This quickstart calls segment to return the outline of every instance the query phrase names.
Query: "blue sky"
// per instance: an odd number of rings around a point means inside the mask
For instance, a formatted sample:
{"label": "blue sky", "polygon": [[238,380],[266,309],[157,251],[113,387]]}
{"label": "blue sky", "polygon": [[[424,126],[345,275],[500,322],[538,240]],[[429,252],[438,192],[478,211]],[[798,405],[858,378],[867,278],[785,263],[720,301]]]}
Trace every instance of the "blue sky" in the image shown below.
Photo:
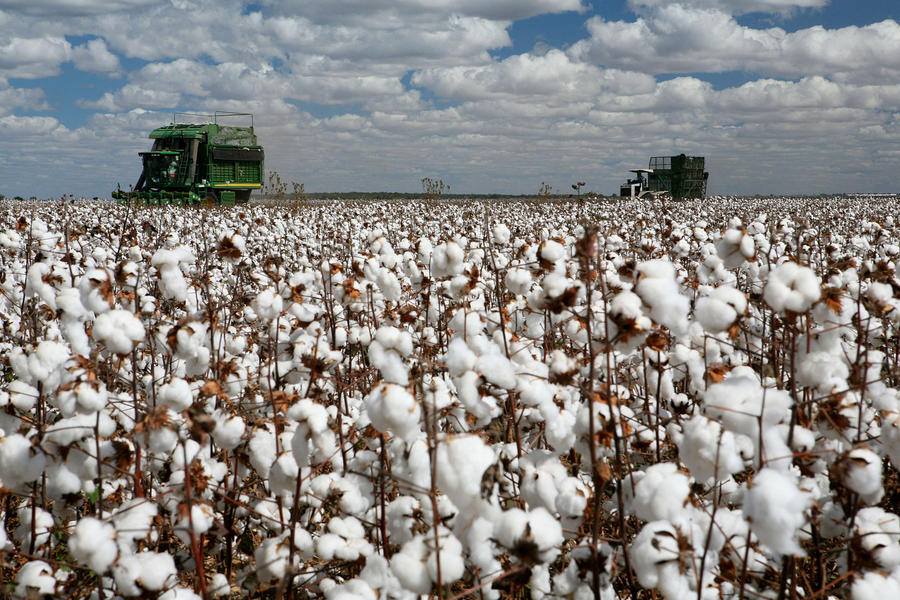
{"label": "blue sky", "polygon": [[0,193],[10,196],[108,195],[117,183],[132,184],[140,169],[136,152],[147,148],[150,128],[170,122],[173,111],[248,110],[256,115],[257,132],[267,151],[267,166],[315,191],[419,191],[421,177],[441,178],[459,192],[534,193],[543,181],[564,192],[573,181],[587,181],[586,188],[609,194],[633,168],[645,165],[649,155],[684,152],[708,156],[712,194],[795,194],[852,191],[899,192],[893,174],[900,160],[900,3],[894,1],[762,0],[488,0],[274,0],[252,3],[229,0],[0,0]]}

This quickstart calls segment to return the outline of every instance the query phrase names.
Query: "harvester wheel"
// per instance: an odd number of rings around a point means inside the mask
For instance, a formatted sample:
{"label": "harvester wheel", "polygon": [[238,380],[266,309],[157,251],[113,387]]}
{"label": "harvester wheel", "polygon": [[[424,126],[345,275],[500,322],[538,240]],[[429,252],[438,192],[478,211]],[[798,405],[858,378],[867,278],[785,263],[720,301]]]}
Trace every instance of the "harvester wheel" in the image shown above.
{"label": "harvester wheel", "polygon": [[207,191],[203,197],[201,202],[201,206],[209,208],[218,205],[219,202],[217,194],[215,191]]}

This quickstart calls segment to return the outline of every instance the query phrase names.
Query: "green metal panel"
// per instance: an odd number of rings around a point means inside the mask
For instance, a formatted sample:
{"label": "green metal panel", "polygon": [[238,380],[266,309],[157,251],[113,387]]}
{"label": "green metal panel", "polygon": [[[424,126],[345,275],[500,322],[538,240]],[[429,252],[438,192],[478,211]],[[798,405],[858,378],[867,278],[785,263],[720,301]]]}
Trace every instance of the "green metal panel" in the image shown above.
{"label": "green metal panel", "polygon": [[651,157],[648,167],[654,171],[648,175],[648,184],[651,191],[666,191],[674,198],[697,198],[705,196],[708,173],[704,171],[706,158],[681,154],[676,156]]}

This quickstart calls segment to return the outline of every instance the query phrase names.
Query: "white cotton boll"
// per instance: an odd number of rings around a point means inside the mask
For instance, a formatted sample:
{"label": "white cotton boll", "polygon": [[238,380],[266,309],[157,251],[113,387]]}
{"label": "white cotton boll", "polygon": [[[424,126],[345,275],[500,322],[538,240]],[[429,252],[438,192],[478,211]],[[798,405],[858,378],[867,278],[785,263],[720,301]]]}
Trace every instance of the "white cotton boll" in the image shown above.
{"label": "white cotton boll", "polygon": [[477,355],[471,350],[466,342],[460,337],[454,337],[450,342],[446,353],[444,356],[444,361],[451,376],[458,377],[474,369],[478,359]]}
{"label": "white cotton boll", "polygon": [[15,531],[15,535],[25,546],[29,546],[33,533],[34,539],[34,546],[36,550],[41,547],[50,540],[50,531],[54,524],[53,516],[48,512],[38,507],[31,507],[27,505],[23,505],[17,510],[17,514],[19,521],[19,525]]}
{"label": "white cotton boll", "polygon": [[513,294],[523,296],[528,294],[533,284],[533,279],[531,274],[528,270],[520,268],[511,268],[506,273],[504,280],[507,289]]}
{"label": "white cotton boll", "polygon": [[250,461],[252,466],[263,479],[268,479],[270,470],[276,459],[276,447],[274,434],[267,429],[260,428],[253,432],[248,445],[250,453]]}
{"label": "white cotton boll", "polygon": [[15,580],[16,584],[15,595],[22,598],[29,598],[36,592],[40,597],[55,595],[55,590],[57,581],[53,574],[53,569],[47,563],[37,560],[33,560],[22,565],[17,574]]}
{"label": "white cotton boll", "polygon": [[150,264],[158,269],[160,290],[165,298],[170,298],[182,302],[186,300],[188,286],[181,269],[182,266],[194,263],[196,259],[189,247],[181,245],[171,249],[158,249],[151,258]]}
{"label": "white cotton boll", "polygon": [[862,500],[867,504],[875,504],[879,502],[884,492],[882,485],[882,462],[880,457],[871,450],[864,448],[855,448],[848,453],[835,465],[841,476],[841,482],[851,490],[859,494]]}
{"label": "white cotton boll", "polygon": [[434,248],[431,254],[431,269],[433,276],[437,279],[442,279],[460,274],[463,270],[464,253],[462,248],[455,241],[449,241]]}
{"label": "white cotton boll", "polygon": [[246,428],[244,420],[239,416],[231,416],[220,410],[213,411],[212,417],[216,424],[211,434],[214,440],[219,447],[225,450],[232,450],[240,444]]}
{"label": "white cotton boll", "polygon": [[180,586],[176,586],[167,590],[158,596],[158,600],[204,600],[201,596],[195,593],[191,590]]}
{"label": "white cotton boll", "polygon": [[198,536],[208,531],[214,523],[215,513],[211,507],[205,504],[199,503],[195,503],[191,505],[190,518],[186,512],[181,516],[177,520],[173,519],[174,530],[177,537],[186,545],[190,546],[190,534],[192,530],[194,535]]}
{"label": "white cotton boll", "polygon": [[207,589],[209,593],[216,597],[226,597],[230,595],[231,591],[231,587],[226,576],[221,573],[215,573],[212,577]]}
{"label": "white cotton boll", "polygon": [[0,482],[7,487],[16,489],[27,483],[34,481],[40,477],[46,464],[46,459],[43,453],[32,445],[31,441],[20,434],[15,433],[0,440]]}
{"label": "white cotton boll", "polygon": [[678,533],[672,524],[665,521],[655,521],[646,524],[632,542],[630,550],[632,566],[639,582],[643,587],[651,589],[661,587],[667,577],[679,577],[680,551],[678,540]]}
{"label": "white cotton boll", "polygon": [[379,385],[366,396],[365,402],[366,410],[373,427],[381,433],[389,433],[406,440],[412,440],[420,430],[419,423],[421,416],[421,410],[417,402],[410,392],[404,387],[389,383],[384,383]]}
{"label": "white cotton boll", "polygon": [[851,586],[851,596],[852,600],[885,600],[889,598],[900,598],[900,573],[896,572],[889,574],[876,571],[870,571],[865,573],[860,577],[856,577]]}
{"label": "white cotton boll", "polygon": [[142,322],[131,312],[119,309],[109,311],[97,316],[94,322],[93,331],[93,338],[102,343],[113,353],[123,355],[131,353],[135,343],[142,341],[146,334]]}
{"label": "white cotton boll", "polygon": [[631,507],[636,516],[646,521],[664,520],[678,522],[685,516],[685,508],[690,490],[690,479],[678,470],[678,466],[674,463],[658,463],[645,469],[645,475],[635,484],[634,497]]}
{"label": "white cotton boll", "polygon": [[480,356],[476,365],[477,369],[487,381],[498,387],[508,390],[514,389],[517,384],[517,380],[514,368],[510,360],[498,352],[484,354]]}
{"label": "white cotton boll", "polygon": [[695,308],[695,317],[707,331],[718,333],[728,329],[746,309],[747,303],[746,296],[735,288],[727,286],[721,286],[714,289],[709,296],[698,299]]}
{"label": "white cotton boll", "polygon": [[134,554],[134,542],[148,538],[152,533],[155,538],[155,531],[153,527],[153,521],[158,513],[158,508],[154,503],[142,498],[137,498],[124,502],[114,513],[111,520],[116,529],[118,543],[123,552]]}
{"label": "white cotton boll", "polygon": [[370,363],[378,369],[384,381],[401,385],[408,385],[409,381],[408,374],[408,369],[404,362],[403,357],[410,355],[412,351],[412,339],[408,332],[402,331],[393,327],[380,327],[376,333],[375,339],[369,344],[368,353]]}
{"label": "white cotton boll", "polygon": [[380,269],[377,274],[375,280],[376,284],[386,299],[392,302],[396,302],[400,300],[402,296],[402,290],[399,279],[392,271],[385,269]]}
{"label": "white cotton boll", "polygon": [[475,507],[481,498],[483,473],[498,459],[492,448],[486,445],[480,437],[475,435],[459,435],[445,438],[437,446],[437,484],[461,511]]}
{"label": "white cotton boll", "polygon": [[701,415],[697,415],[682,425],[682,438],[678,442],[679,456],[698,482],[705,482],[714,476],[717,482],[744,469],[744,464],[738,444],[733,433],[722,429],[719,423]]}
{"label": "white cotton boll", "polygon": [[[430,551],[426,561],[426,569],[429,577],[435,584],[438,580],[438,562],[440,565],[441,583],[445,585],[453,583],[462,577],[465,567],[462,553],[463,549],[461,543],[451,531],[443,526],[438,526],[439,552]],[[434,536],[429,536],[428,541],[432,541]]]}
{"label": "white cotton boll", "polygon": [[813,388],[823,394],[828,394],[834,389],[847,389],[847,379],[849,375],[849,367],[841,357],[828,352],[813,352],[799,356],[796,377],[798,385]]}
{"label": "white cotton boll", "polygon": [[541,259],[551,263],[555,263],[565,257],[566,253],[565,246],[554,240],[547,240],[542,242],[538,252]]}
{"label": "white cotton boll", "polygon": [[887,415],[884,419],[881,431],[880,439],[891,462],[895,469],[900,469],[900,412],[894,412]]}
{"label": "white cotton boll", "polygon": [[177,572],[173,557],[167,553],[159,553],[151,551],[143,551],[135,554],[121,556],[113,568],[113,573],[117,587],[125,596],[137,596],[142,594],[146,591],[158,592],[174,584],[177,579]]}
{"label": "white cotton boll", "polygon": [[725,267],[733,269],[741,266],[745,260],[752,260],[756,254],[754,241],[753,238],[744,231],[740,229],[728,229],[716,245],[716,250],[719,256],[723,261]]}
{"label": "white cotton boll", "polygon": [[114,304],[114,297],[111,284],[113,279],[110,273],[104,269],[89,269],[78,281],[77,287],[80,293],[81,304],[88,310],[98,315],[113,308]]}
{"label": "white cotton boll", "polygon": [[283,299],[274,288],[268,288],[259,293],[252,302],[252,306],[258,318],[263,321],[271,321],[281,313],[283,309]]}
{"label": "white cotton boll", "polygon": [[183,379],[174,376],[170,381],[159,388],[157,395],[157,400],[158,404],[168,407],[177,412],[180,412],[190,407],[193,402],[193,394],[189,383]]}
{"label": "white cotton boll", "polygon": [[503,246],[509,243],[511,235],[509,227],[502,223],[498,223],[493,226],[491,230],[493,242],[497,245]]}
{"label": "white cotton boll", "polygon": [[753,533],[771,550],[777,555],[806,555],[797,540],[797,532],[806,522],[806,511],[813,505],[813,496],[807,492],[799,489],[794,476],[772,468],[762,468],[753,478],[745,495],[743,506],[744,513],[752,525]]}
{"label": "white cotton boll", "polygon": [[863,549],[874,559],[878,566],[885,570],[891,570],[900,567],[900,517],[879,507],[865,507],[858,511],[854,520],[855,538]]}
{"label": "white cotton boll", "polygon": [[560,552],[558,546],[562,544],[564,540],[560,523],[544,507],[539,507],[528,512],[515,508],[503,511],[495,523],[494,532],[494,538],[502,545],[509,549],[520,548],[524,545],[533,545],[538,554],[538,559],[542,562],[552,562]]}
{"label": "white cotton boll", "polygon": [[761,413],[764,428],[789,420],[792,400],[789,394],[784,390],[764,389],[755,378],[742,375],[732,375],[721,382],[710,385],[705,395],[704,404],[708,415],[718,420],[728,429],[736,433],[742,433],[757,442],[759,426],[759,417]]}
{"label": "white cotton boll", "polygon": [[432,587],[432,582],[425,567],[424,562],[427,550],[423,536],[420,534],[403,545],[400,552],[394,554],[391,560],[391,570],[403,588],[417,594],[428,594]]}
{"label": "white cotton boll", "polygon": [[813,270],[792,262],[785,262],[772,270],[769,274],[764,292],[764,300],[775,312],[782,313],[789,311],[797,313],[802,313],[809,309],[821,296],[821,283]]}
{"label": "white cotton boll", "polygon": [[[9,383],[7,387],[8,398],[8,402],[21,411],[29,411],[34,405],[39,395],[38,389],[21,380],[17,379]],[[2,405],[6,405],[5,401]]]}
{"label": "white cotton boll", "polygon": [[82,517],[76,526],[73,535],[69,537],[68,545],[69,551],[73,559],[86,565],[98,574],[102,574],[106,572],[118,555],[118,547],[115,540],[116,532],[114,526],[92,517]]}
{"label": "white cotton boll", "polygon": [[39,343],[36,349],[27,355],[21,348],[16,347],[9,354],[9,360],[16,375],[31,385],[36,387],[41,382],[44,392],[54,392],[63,382],[67,375],[66,364],[71,357],[68,347],[54,341],[46,340]]}

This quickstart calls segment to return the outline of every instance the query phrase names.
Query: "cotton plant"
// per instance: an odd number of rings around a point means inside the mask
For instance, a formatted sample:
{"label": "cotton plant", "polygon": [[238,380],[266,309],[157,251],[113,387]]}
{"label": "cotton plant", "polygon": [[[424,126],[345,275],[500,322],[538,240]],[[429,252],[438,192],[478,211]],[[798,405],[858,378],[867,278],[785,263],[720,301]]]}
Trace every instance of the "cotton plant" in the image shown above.
{"label": "cotton plant", "polygon": [[[57,211],[41,205],[25,216],[0,207],[0,314],[7,336],[0,336],[0,484],[14,491],[0,531],[0,548],[17,558],[12,591],[71,595],[78,579],[53,561],[66,550],[74,568],[100,572],[105,596],[187,598],[235,593],[266,593],[285,585],[327,598],[409,597],[436,592],[504,597],[529,590],[534,598],[616,596],[645,586],[667,597],[775,596],[785,557],[812,554],[812,531],[839,550],[823,560],[846,575],[833,592],[866,599],[896,581],[894,514],[882,508],[898,456],[896,366],[898,229],[888,201],[845,200],[839,220],[829,199],[710,199],[657,206],[631,201],[624,221],[618,204],[512,203],[492,206],[486,222],[479,203],[324,203],[290,211],[251,205],[200,215],[172,206],[131,214],[123,207],[74,202]],[[312,583],[301,574],[314,567],[326,575]],[[202,547],[213,560],[194,560]]]}

